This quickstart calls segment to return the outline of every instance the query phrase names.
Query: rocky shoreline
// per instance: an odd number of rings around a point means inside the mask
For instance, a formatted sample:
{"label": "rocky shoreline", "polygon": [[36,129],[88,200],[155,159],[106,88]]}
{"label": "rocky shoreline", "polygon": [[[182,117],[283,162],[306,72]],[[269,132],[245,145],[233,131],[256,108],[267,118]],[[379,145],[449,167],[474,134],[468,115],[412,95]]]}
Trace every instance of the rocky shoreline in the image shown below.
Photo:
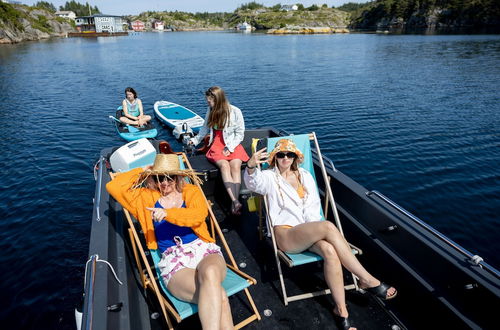
{"label": "rocky shoreline", "polygon": [[[15,9],[14,19],[9,21],[5,20],[0,20],[0,44],[11,44],[26,41],[37,41],[54,37],[65,37],[68,32],[76,32],[75,28],[69,21],[62,19],[47,11],[42,9],[34,8],[23,5],[13,5],[0,3],[0,10],[10,10]],[[10,6],[11,8],[5,7]]]}

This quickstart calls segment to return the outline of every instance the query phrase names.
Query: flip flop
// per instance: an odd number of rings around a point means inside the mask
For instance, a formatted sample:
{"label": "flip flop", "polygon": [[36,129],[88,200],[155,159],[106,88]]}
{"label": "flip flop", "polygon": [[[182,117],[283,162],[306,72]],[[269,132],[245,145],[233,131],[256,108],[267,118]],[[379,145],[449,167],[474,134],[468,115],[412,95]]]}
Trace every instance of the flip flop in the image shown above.
{"label": "flip flop", "polygon": [[383,300],[389,300],[395,298],[397,295],[397,289],[391,296],[387,296],[387,294],[388,290],[393,286],[390,286],[382,282],[381,283],[381,284],[377,286],[369,288],[364,288],[365,291]]}

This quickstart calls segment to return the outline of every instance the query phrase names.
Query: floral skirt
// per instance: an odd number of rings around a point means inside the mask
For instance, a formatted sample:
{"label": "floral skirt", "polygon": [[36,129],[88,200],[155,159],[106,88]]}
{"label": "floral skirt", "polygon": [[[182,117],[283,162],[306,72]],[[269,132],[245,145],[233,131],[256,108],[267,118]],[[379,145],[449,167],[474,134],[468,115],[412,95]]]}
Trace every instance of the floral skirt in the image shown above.
{"label": "floral skirt", "polygon": [[209,243],[205,242],[199,238],[187,244],[183,244],[181,238],[177,236],[174,239],[178,245],[170,247],[163,252],[162,257],[158,265],[161,272],[161,276],[166,286],[175,273],[180,270],[186,268],[196,269],[197,266],[203,258],[211,254],[218,254],[223,257],[220,247],[213,243]]}

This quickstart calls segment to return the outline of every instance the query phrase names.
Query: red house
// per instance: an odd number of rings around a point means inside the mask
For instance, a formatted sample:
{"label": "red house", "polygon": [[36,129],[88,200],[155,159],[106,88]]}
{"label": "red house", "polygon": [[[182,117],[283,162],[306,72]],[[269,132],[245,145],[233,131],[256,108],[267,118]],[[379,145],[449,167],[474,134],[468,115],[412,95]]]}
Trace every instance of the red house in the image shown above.
{"label": "red house", "polygon": [[134,20],[136,21],[132,21],[131,25],[133,30],[136,31],[144,31],[145,27],[145,23],[139,20]]}

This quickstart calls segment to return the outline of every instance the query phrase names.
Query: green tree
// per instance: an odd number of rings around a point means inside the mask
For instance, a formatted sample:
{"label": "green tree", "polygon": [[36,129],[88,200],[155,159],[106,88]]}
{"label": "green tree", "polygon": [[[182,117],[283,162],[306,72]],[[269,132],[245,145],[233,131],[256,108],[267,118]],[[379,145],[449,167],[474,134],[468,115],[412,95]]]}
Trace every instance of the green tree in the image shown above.
{"label": "green tree", "polygon": [[307,7],[307,10],[310,11],[315,11],[319,10],[319,7],[316,5],[314,4],[309,7]]}
{"label": "green tree", "polygon": [[282,6],[280,3],[277,4],[271,7],[272,10],[275,11],[280,11]]}
{"label": "green tree", "polygon": [[41,8],[53,13],[56,11],[56,7],[51,3],[44,1],[39,1],[33,5],[35,6],[33,7]]}
{"label": "green tree", "polygon": [[296,4],[298,8],[298,10],[300,10],[301,11],[305,9],[304,5],[300,3],[299,3],[297,4]]}
{"label": "green tree", "polygon": [[253,10],[263,8],[265,8],[265,6],[254,1],[247,3],[240,6],[237,10]]}
{"label": "green tree", "polygon": [[71,1],[66,2],[64,6],[60,6],[60,10],[63,11],[73,11],[78,16],[85,16],[89,15],[89,8],[91,12],[93,14],[101,13],[97,6],[92,7],[87,2],[84,4],[79,3],[73,0]]}

